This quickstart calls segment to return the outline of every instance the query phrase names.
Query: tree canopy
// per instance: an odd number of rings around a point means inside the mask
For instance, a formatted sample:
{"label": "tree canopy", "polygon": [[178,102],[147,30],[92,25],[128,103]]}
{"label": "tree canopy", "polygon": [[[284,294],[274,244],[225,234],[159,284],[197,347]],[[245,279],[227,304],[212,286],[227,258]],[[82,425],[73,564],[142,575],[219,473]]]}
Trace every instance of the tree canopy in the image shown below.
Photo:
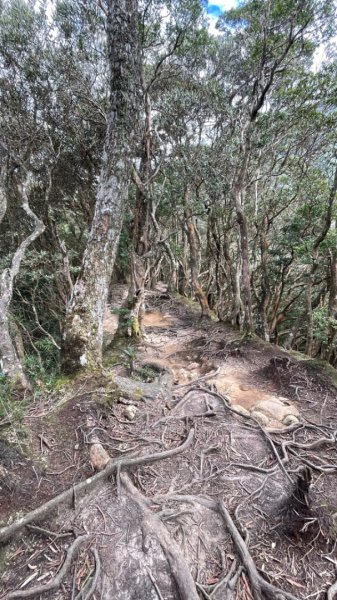
{"label": "tree canopy", "polygon": [[[337,175],[337,63],[333,40],[336,23],[335,2],[324,0],[245,0],[219,17],[216,34],[211,30],[206,3],[195,0],[179,0],[114,3],[103,0],[59,0],[44,6],[32,0],[5,0],[0,6],[0,159],[1,163],[0,208],[0,290],[1,368],[4,376],[18,377],[24,385],[28,376],[57,372],[62,364],[68,370],[101,363],[103,317],[111,281],[129,282],[128,313],[130,335],[141,336],[144,288],[162,280],[168,283],[170,290],[199,300],[202,316],[230,322],[246,335],[256,334],[269,341],[327,360],[337,366],[337,270],[336,205]],[[133,18],[133,34],[127,29],[120,25]]]}

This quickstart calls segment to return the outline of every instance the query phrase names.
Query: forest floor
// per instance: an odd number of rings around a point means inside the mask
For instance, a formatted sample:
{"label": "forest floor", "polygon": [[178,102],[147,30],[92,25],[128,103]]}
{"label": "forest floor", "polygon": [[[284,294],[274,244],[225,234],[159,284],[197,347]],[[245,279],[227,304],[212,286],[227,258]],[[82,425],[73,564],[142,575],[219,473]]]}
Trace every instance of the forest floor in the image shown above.
{"label": "forest floor", "polygon": [[[21,423],[6,423],[0,428],[0,544],[0,598],[110,599],[123,600],[220,600],[261,598],[335,598],[333,585],[337,577],[336,480],[337,389],[327,371],[308,359],[296,357],[259,339],[245,340],[236,330],[216,321],[201,321],[194,306],[182,299],[172,297],[162,291],[146,293],[146,340],[135,348],[123,338],[113,339],[119,318],[108,311],[105,322],[107,345],[103,372],[83,375],[60,383],[50,394],[38,395],[28,407]],[[125,288],[118,286],[112,294],[119,308],[125,296]],[[305,487],[311,483],[308,496]]]}

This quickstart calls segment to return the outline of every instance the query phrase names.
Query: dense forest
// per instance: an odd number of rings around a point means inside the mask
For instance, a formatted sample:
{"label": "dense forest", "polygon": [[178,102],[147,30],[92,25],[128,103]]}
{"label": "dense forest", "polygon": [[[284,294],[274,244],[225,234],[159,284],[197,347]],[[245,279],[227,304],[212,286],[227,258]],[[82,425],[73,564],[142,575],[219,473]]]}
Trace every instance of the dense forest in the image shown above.
{"label": "dense forest", "polygon": [[113,600],[337,600],[336,485],[337,459],[337,0],[174,0],[0,0],[0,599]]}
{"label": "dense forest", "polygon": [[334,3],[327,0],[246,1],[219,16],[216,28],[209,26],[207,7],[197,0],[158,2],[59,1],[48,6],[32,1],[2,1],[0,17],[1,92],[1,254],[0,345],[2,373],[27,385],[27,376],[64,369],[68,372],[89,364],[100,364],[102,349],[102,319],[111,281],[130,282],[128,305],[132,336],[142,335],[143,289],[161,280],[169,283],[169,290],[198,299],[202,318],[212,315],[237,326],[246,336],[254,333],[271,342],[337,363],[336,136],[337,71],[333,37],[336,24]]}

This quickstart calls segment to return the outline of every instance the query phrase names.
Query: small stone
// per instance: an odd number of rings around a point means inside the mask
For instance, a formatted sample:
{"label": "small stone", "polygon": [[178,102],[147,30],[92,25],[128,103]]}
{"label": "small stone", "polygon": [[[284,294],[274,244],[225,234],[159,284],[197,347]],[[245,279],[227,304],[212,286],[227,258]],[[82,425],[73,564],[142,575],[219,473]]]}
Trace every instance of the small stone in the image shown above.
{"label": "small stone", "polygon": [[269,421],[269,418],[264,414],[258,411],[253,411],[251,414],[251,416],[255,418],[259,423],[260,425],[264,426],[268,425]]}
{"label": "small stone", "polygon": [[75,451],[79,450],[79,444],[78,443],[74,445],[74,449]]}
{"label": "small stone", "polygon": [[93,443],[90,447],[90,460],[93,467],[96,471],[102,471],[110,460],[110,456],[109,455],[100,443]]}
{"label": "small stone", "polygon": [[133,421],[135,418],[137,413],[137,409],[134,405],[130,405],[126,407],[124,413],[125,416],[128,420]]}
{"label": "small stone", "polygon": [[297,416],[290,414],[284,418],[283,423],[284,425],[289,426],[294,425],[299,423],[299,420]]}

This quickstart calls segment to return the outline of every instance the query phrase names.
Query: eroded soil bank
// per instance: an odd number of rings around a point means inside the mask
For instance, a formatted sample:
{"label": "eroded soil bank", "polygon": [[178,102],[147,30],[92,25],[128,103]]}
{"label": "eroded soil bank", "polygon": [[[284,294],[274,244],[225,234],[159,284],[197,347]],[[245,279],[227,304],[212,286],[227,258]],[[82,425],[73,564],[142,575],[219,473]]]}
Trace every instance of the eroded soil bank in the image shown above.
{"label": "eroded soil bank", "polygon": [[[115,340],[114,347],[109,346],[117,328],[117,317],[108,312],[106,320],[107,347],[104,372],[78,377],[30,406],[23,422],[25,437],[8,427],[3,432],[0,448],[0,504],[2,525],[0,540],[7,538],[5,526],[69,489],[68,498],[18,530],[2,547],[0,566],[2,573],[0,588],[2,598],[34,597],[63,599],[84,598],[127,600],[230,599],[247,599],[267,595],[276,598],[280,588],[286,598],[324,598],[335,579],[336,544],[335,533],[337,459],[336,454],[337,409],[336,389],[328,376],[310,362],[298,360],[279,349],[258,340],[244,341],[233,329],[216,322],[201,322],[191,306],[164,293],[147,293],[146,340],[135,349],[126,340]],[[95,469],[105,469],[107,474],[96,483]],[[117,308],[121,305],[125,293],[119,286]],[[247,562],[247,555],[256,568],[255,580]],[[244,545],[245,556],[240,553],[240,539]],[[84,490],[77,487],[89,477]]]}

